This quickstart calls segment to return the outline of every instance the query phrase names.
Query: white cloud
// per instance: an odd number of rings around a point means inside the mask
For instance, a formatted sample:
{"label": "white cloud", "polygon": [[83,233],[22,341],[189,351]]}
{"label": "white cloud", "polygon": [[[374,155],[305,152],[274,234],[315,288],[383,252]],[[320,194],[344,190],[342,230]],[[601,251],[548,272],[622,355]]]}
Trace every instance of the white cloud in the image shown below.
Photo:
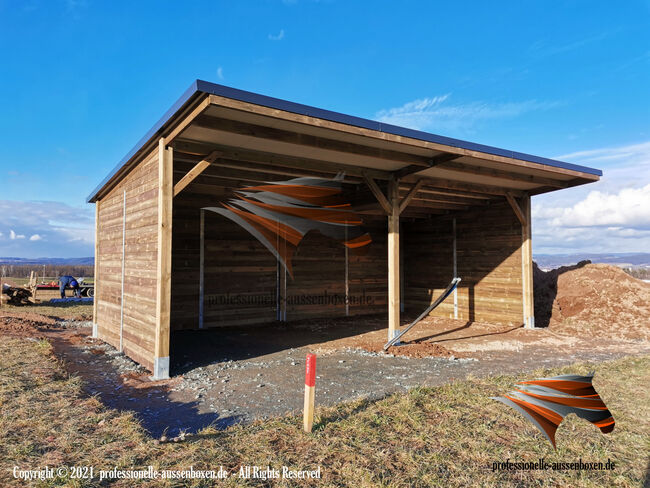
{"label": "white cloud", "polygon": [[558,159],[603,169],[603,176],[599,182],[537,196],[533,200],[533,245],[537,253],[581,252],[642,252],[650,249],[650,141],[632,145],[585,150],[559,156]]}
{"label": "white cloud", "polygon": [[223,69],[220,65],[217,70],[217,75],[218,79],[222,80],[224,79],[223,70]]}
{"label": "white cloud", "polygon": [[552,220],[551,224],[556,226],[577,227],[609,227],[614,226],[619,227],[650,228],[650,183],[644,187],[640,188],[625,188],[616,193],[609,193],[598,191],[590,192],[585,199],[566,209]]}
{"label": "white cloud", "polygon": [[481,121],[496,119],[516,117],[524,113],[536,110],[545,110],[558,106],[557,102],[541,102],[534,100],[518,102],[497,103],[475,102],[455,105],[448,103],[452,94],[447,94],[439,96],[417,99],[398,107],[381,110],[374,117],[381,122],[422,130],[452,131],[461,128],[469,128]]}
{"label": "white cloud", "polygon": [[[0,200],[0,229],[8,234],[9,239],[0,241],[0,256],[31,257],[72,257],[89,256],[93,254],[94,244],[94,213],[90,207],[74,207],[61,202],[27,201]],[[30,236],[27,241],[26,236]]]}
{"label": "white cloud", "polygon": [[278,34],[270,34],[268,35],[268,39],[274,41],[278,41],[282,40],[285,36],[285,32],[284,29],[281,29]]}

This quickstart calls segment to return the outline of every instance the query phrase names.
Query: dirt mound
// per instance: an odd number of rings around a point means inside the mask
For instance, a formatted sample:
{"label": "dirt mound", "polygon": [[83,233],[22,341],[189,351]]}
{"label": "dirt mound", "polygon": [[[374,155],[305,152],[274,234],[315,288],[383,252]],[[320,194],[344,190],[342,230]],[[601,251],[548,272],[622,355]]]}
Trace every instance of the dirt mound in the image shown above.
{"label": "dirt mound", "polygon": [[467,357],[467,355],[463,353],[459,353],[448,349],[442,345],[432,342],[423,342],[415,341],[408,343],[404,343],[398,346],[392,346],[388,348],[387,353],[392,354],[396,356],[400,356],[416,358],[437,357],[455,357],[453,358]]}
{"label": "dirt mound", "polygon": [[650,339],[650,284],[634,278],[615,266],[604,264],[593,264],[587,260],[572,266],[564,267],[544,272],[534,265],[535,303],[536,326],[549,326],[558,331],[574,333],[591,333],[597,339],[616,337],[632,339]]}

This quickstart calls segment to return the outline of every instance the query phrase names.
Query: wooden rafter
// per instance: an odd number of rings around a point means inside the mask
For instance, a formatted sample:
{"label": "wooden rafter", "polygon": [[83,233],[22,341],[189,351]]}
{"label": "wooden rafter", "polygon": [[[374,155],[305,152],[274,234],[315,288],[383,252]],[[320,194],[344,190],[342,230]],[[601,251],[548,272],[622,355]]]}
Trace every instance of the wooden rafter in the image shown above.
{"label": "wooden rafter", "polygon": [[509,192],[516,196],[521,196],[525,193],[520,190],[509,190],[498,186],[460,182],[448,179],[440,178],[433,178],[427,177],[423,179],[427,187],[431,187],[445,189],[458,190],[470,193],[475,193],[489,195],[505,196],[505,192]]}
{"label": "wooden rafter", "polygon": [[418,165],[410,165],[405,167],[398,170],[393,173],[396,178],[399,179],[409,175],[414,174],[439,165],[443,163],[457,159],[463,156],[456,154],[448,153],[444,153],[439,155],[435,156],[429,160],[426,166]]}
{"label": "wooden rafter", "polygon": [[514,197],[511,193],[506,193],[505,196],[510,205],[521,224],[525,227],[527,226],[527,219],[524,213]]}
{"label": "wooden rafter", "polygon": [[362,176],[362,173],[367,173],[371,178],[388,180],[391,172],[380,170],[360,167],[326,160],[292,156],[254,150],[249,150],[231,146],[200,143],[184,140],[176,140],[173,145],[176,152],[199,155],[205,154],[211,150],[219,150],[225,159],[255,163],[266,166],[299,169],[311,169],[335,175],[342,172],[349,176]]}
{"label": "wooden rafter", "polygon": [[439,168],[454,171],[458,171],[469,174],[492,177],[512,181],[529,183],[539,185],[549,186],[555,188],[566,188],[569,182],[531,175],[527,175],[520,173],[495,169],[462,163],[454,161],[455,162],[443,162],[438,165]]}
{"label": "wooden rafter", "polygon": [[388,160],[411,164],[417,164],[427,167],[429,159],[426,157],[404,152],[380,148],[334,139],[330,139],[309,134],[291,131],[205,115],[200,115],[195,120],[194,125],[205,129],[253,137],[324,150],[343,152],[368,157]]}
{"label": "wooden rafter", "polygon": [[176,137],[192,123],[195,118],[199,115],[210,105],[210,100],[207,96],[203,101],[188,114],[164,139],[165,145],[169,145]]}
{"label": "wooden rafter", "polygon": [[181,180],[174,185],[173,192],[173,196],[175,197],[218,158],[221,153],[217,151],[213,151],[207,156],[196,164]]}

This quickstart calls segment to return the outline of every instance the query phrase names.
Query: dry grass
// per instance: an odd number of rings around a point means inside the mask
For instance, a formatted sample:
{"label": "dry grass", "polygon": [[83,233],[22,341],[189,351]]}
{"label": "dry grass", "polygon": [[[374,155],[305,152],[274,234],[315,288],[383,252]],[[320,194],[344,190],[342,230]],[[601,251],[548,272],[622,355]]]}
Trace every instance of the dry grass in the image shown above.
{"label": "dry grass", "polygon": [[[80,379],[65,376],[48,343],[9,338],[0,342],[0,486],[16,483],[9,478],[14,464],[24,468],[66,465],[92,465],[99,469],[153,466],[158,469],[217,469],[221,465],[234,471],[240,464],[307,469],[322,465],[324,477],[317,485],[362,487],[379,486],[413,487],[426,486],[567,486],[576,487],[643,486],[650,449],[650,393],[647,384],[650,373],[650,357],[638,357],[591,365],[584,364],[537,372],[541,374],[583,373],[596,369],[595,386],[607,403],[617,422],[614,433],[604,436],[588,422],[569,416],[557,432],[558,449],[556,453],[528,421],[488,397],[507,392],[518,378],[502,377],[457,382],[440,388],[420,388],[375,402],[360,401],[317,410],[317,424],[314,434],[303,434],[300,418],[286,417],[218,431],[209,428],[181,443],[154,444],[131,414],[106,409],[97,399],[82,396]],[[615,460],[616,471],[510,472],[491,472],[493,461],[533,461],[541,457],[558,462]],[[37,486],[101,486],[58,478]],[[270,486],[268,482],[231,478],[222,485]],[[278,486],[301,486],[306,483],[278,482]],[[123,480],[113,486],[133,486]],[[212,486],[197,480],[192,486]]]}

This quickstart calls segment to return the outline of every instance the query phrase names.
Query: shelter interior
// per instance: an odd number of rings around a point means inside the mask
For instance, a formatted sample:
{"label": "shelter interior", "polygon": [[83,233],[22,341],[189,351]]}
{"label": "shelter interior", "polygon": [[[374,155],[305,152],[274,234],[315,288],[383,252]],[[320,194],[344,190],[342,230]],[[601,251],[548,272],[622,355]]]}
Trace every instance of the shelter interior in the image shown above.
{"label": "shelter interior", "polygon": [[[415,131],[400,132],[389,126],[375,128],[352,118],[334,117],[323,111],[311,112],[278,105],[277,100],[228,95],[216,89],[197,89],[152,132],[89,199],[97,204],[95,333],[153,371],[155,377],[166,377],[168,369],[170,331],[388,312],[387,327],[390,338],[400,328],[400,312],[409,306],[424,310],[456,275],[463,278],[458,291],[432,313],[467,320],[534,326],[530,196],[599,180],[600,172],[469,144],[464,146],[443,138],[428,140]],[[373,242],[363,247],[349,247],[315,229],[306,233],[293,253],[290,273],[267,247],[236,222],[206,208],[221,207],[245,188],[307,177],[339,181],[343,196]]]}

